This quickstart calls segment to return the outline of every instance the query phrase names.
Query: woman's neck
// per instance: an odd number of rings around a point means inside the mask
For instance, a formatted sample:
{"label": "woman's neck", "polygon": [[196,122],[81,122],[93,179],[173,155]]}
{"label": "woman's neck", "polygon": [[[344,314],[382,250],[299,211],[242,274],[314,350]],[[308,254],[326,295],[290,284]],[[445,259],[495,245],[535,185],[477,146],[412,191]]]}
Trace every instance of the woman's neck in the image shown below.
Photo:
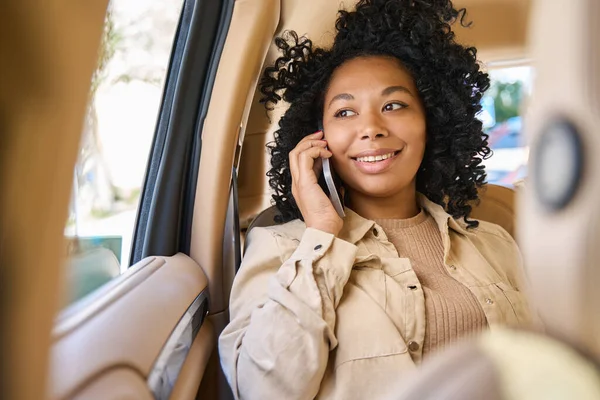
{"label": "woman's neck", "polygon": [[421,211],[417,201],[417,195],[415,187],[411,187],[392,196],[386,197],[375,197],[352,191],[349,195],[350,204],[347,205],[355,212],[363,217],[371,220],[378,219],[407,219],[415,216]]}

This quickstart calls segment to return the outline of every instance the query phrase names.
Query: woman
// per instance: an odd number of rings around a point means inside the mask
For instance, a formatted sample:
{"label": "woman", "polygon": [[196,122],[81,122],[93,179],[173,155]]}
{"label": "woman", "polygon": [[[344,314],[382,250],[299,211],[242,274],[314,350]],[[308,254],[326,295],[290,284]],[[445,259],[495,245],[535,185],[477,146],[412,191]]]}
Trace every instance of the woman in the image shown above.
{"label": "woman", "polygon": [[[382,398],[384,391],[427,358],[460,338],[470,337],[495,326],[528,324],[530,315],[523,293],[523,273],[518,249],[512,238],[499,226],[470,219],[471,206],[486,178],[482,161],[490,152],[481,122],[476,119],[482,94],[489,86],[488,76],[479,70],[475,49],[458,46],[449,25],[465,15],[446,0],[361,0],[353,12],[339,11],[334,44],[330,50],[312,48],[311,41],[291,33],[275,42],[284,55],[266,70],[260,85],[267,107],[283,99],[291,105],[281,120],[271,148],[272,167],[268,174],[282,225],[253,229],[247,239],[247,251],[231,292],[231,321],[220,337],[221,363],[236,397],[252,399],[347,399]],[[328,158],[342,183],[346,217],[340,218],[319,182],[321,158]],[[324,132],[311,133],[322,120]]]}

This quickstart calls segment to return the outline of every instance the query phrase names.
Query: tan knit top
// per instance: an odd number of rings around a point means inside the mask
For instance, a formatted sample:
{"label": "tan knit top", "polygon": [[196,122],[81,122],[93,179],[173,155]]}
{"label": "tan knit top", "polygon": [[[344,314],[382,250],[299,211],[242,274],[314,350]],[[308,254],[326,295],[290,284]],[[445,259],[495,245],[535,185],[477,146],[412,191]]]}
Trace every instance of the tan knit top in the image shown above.
{"label": "tan knit top", "polygon": [[475,297],[468,288],[451,277],[444,265],[444,251],[441,234],[434,218],[422,210],[418,215],[409,219],[379,219],[375,220],[385,231],[389,240],[393,243],[401,257],[409,258],[413,268],[423,288],[425,300],[426,328],[423,349],[423,357],[431,352],[440,350],[456,341],[456,339],[478,334],[488,326],[483,310]]}

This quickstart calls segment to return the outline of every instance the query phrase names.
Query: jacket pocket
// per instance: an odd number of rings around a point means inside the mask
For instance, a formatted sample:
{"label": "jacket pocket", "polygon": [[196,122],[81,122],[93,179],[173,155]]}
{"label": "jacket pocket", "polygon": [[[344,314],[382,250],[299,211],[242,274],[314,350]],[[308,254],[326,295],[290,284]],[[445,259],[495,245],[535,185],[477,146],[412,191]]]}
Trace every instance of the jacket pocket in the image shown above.
{"label": "jacket pocket", "polygon": [[394,257],[392,258],[382,258],[382,267],[385,273],[390,277],[395,278],[402,274],[407,272],[412,271],[412,266],[410,260],[407,258],[402,258]]}
{"label": "jacket pocket", "polygon": [[515,316],[517,320],[520,325],[528,325],[532,323],[532,318],[528,302],[525,295],[521,292],[513,288],[505,282],[500,282],[495,284],[500,290],[510,305]]}
{"label": "jacket pocket", "polygon": [[342,300],[336,311],[336,324],[335,333],[338,343],[336,350],[330,354],[334,368],[351,361],[383,357],[408,352],[407,346],[400,333],[384,310],[366,293],[350,282],[345,288]]}

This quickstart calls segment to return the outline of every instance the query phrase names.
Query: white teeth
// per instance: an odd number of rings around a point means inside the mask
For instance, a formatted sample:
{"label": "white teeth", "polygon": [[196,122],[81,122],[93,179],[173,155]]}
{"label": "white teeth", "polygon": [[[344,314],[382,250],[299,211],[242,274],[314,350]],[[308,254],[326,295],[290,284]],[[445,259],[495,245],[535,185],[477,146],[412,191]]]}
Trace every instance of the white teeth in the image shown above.
{"label": "white teeth", "polygon": [[368,162],[372,163],[381,161],[385,160],[394,156],[394,153],[389,153],[389,154],[374,156],[359,157],[355,159],[359,162]]}

